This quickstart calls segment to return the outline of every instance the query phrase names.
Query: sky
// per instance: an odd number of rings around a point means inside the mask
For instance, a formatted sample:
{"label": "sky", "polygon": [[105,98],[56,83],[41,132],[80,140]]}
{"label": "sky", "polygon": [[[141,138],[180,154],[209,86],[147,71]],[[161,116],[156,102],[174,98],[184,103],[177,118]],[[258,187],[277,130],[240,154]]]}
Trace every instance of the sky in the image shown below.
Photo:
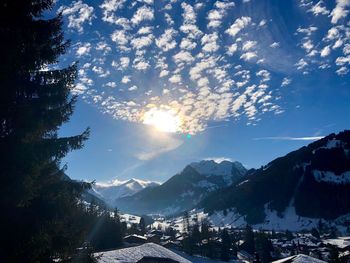
{"label": "sky", "polygon": [[84,148],[69,154],[64,160],[68,167],[67,174],[74,179],[103,182],[133,178],[163,182],[192,162],[206,159],[239,161],[248,168],[257,168],[280,156],[284,155],[328,134],[349,128],[350,120],[350,0],[323,1],[299,0],[280,1],[276,0],[195,1],[167,0],[162,1],[152,0],[85,0],[73,1],[57,0],[54,13],[63,13],[65,37],[71,40],[71,46],[67,52],[53,68],[62,67],[78,61],[78,76],[72,92],[78,99],[74,114],[69,122],[60,129],[60,136],[70,136],[81,132],[87,127],[91,127],[91,135]]}

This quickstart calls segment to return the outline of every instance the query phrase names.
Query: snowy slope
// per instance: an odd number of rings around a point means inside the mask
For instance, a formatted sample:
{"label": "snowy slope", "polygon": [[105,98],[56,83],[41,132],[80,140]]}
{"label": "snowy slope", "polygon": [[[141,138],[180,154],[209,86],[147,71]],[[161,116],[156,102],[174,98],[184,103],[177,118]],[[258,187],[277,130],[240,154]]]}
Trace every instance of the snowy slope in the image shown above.
{"label": "snowy slope", "polygon": [[200,162],[189,164],[179,173],[175,175],[161,185],[150,189],[143,190],[134,195],[116,200],[117,207],[126,212],[142,214],[161,214],[166,215],[178,213],[185,210],[190,209],[196,205],[209,193],[215,190],[221,189],[241,180],[245,177],[246,169],[238,162],[223,161],[218,163],[212,160],[205,160]]}
{"label": "snowy slope", "polygon": [[238,162],[232,162],[228,161],[216,162],[213,160],[203,160],[203,161],[191,163],[190,166],[192,167],[200,174],[208,176],[219,176],[223,177],[226,183],[228,184],[232,183],[233,179],[232,177],[233,169],[234,168],[236,168],[240,173],[241,171],[241,175],[244,175],[246,171],[244,167]]}
{"label": "snowy slope", "polygon": [[[287,227],[291,229],[310,228],[320,219],[331,221],[350,213],[350,203],[345,201],[350,199],[350,131],[344,131],[337,134],[332,134],[279,158],[272,161],[259,169],[252,170],[248,172],[245,179],[227,188],[223,188],[218,192],[214,192],[205,197],[197,207],[214,214],[219,211],[234,211],[225,222],[232,220],[237,222],[238,218],[244,218],[249,224],[261,224],[261,227],[268,227],[278,229]],[[211,170],[206,167],[201,166],[200,169]]]}
{"label": "snowy slope", "polygon": [[148,243],[136,247],[132,247],[104,252],[95,253],[94,256],[97,257],[97,261],[101,263],[103,262],[110,263],[128,263],[137,262],[144,257],[154,257],[167,258],[172,259],[181,263],[189,263],[192,262],[171,251],[159,245],[152,243]]}
{"label": "snowy slope", "polygon": [[317,182],[326,182],[332,184],[349,184],[350,182],[350,171],[347,171],[338,175],[337,175],[333,172],[329,171],[325,171],[313,170],[313,174]]}
{"label": "snowy slope", "polygon": [[158,186],[160,183],[149,181],[145,181],[134,178],[126,181],[121,181],[115,180],[113,183],[109,184],[96,183],[89,192],[105,201],[108,205],[114,206],[116,199],[123,197],[130,196],[146,188],[151,187]]}

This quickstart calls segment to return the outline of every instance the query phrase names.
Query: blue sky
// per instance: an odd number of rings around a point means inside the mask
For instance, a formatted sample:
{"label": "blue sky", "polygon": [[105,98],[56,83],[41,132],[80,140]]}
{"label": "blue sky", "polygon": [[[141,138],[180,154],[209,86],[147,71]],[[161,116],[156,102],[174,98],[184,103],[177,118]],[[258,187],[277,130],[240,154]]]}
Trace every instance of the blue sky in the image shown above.
{"label": "blue sky", "polygon": [[[298,148],[321,136],[349,128],[350,96],[349,78],[350,44],[349,0],[325,1],[302,0],[298,1],[257,0],[217,1],[182,1],[178,0],[158,1],[149,0],[129,1],[125,0],[73,1],[58,0],[54,12],[62,12],[65,19],[65,36],[73,41],[71,47],[58,66],[79,60],[79,75],[72,92],[79,96],[76,110],[70,122],[62,127],[61,135],[71,135],[80,132],[87,126],[91,127],[91,137],[84,149],[69,154],[64,161],[68,163],[68,173],[72,178],[107,182],[116,179],[124,180],[132,177],[149,180],[164,181],[191,162],[209,158],[221,160],[225,158],[242,162],[248,168],[258,167],[275,158]],[[171,132],[164,132],[159,129],[172,126]]]}

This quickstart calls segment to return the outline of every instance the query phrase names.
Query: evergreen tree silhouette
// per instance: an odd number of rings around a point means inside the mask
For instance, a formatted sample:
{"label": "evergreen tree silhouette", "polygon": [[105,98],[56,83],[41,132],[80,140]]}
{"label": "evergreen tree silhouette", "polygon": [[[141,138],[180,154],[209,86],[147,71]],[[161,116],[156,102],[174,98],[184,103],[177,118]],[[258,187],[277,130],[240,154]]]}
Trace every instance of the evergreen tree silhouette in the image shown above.
{"label": "evergreen tree silhouette", "polygon": [[81,219],[85,216],[84,206],[78,202],[81,194],[90,184],[72,181],[64,174],[65,166],[61,164],[61,160],[68,152],[81,148],[89,133],[88,129],[79,135],[70,137],[58,137],[59,127],[68,121],[73,112],[76,99],[71,93],[77,73],[77,66],[73,64],[65,68],[53,69],[52,65],[58,62],[60,56],[66,52],[70,42],[64,40],[61,15],[48,19],[44,18],[44,13],[53,7],[54,0],[2,0],[0,4],[0,86],[1,90],[0,103],[0,175],[0,205],[1,213],[0,262],[50,262],[58,258],[64,261],[70,259],[82,242],[86,228]]}

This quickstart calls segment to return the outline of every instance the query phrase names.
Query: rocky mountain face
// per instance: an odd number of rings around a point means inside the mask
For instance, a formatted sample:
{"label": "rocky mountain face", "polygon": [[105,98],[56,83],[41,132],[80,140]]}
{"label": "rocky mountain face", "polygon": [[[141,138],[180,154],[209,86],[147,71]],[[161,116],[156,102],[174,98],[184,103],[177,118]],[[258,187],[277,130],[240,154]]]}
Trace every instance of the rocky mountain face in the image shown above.
{"label": "rocky mountain face", "polygon": [[144,189],[134,195],[117,199],[115,203],[117,207],[123,211],[144,214],[154,213],[171,214],[177,213],[196,206],[208,193],[228,186],[238,181],[241,181],[247,170],[238,162],[233,162],[225,161],[218,163],[211,161],[202,161],[197,163],[193,163],[187,166],[179,173],[175,175],[163,184],[156,187]]}
{"label": "rocky mountain face", "polygon": [[98,183],[93,186],[89,193],[105,201],[106,204],[114,208],[116,199],[133,195],[142,190],[150,187],[151,188],[161,184],[157,182],[148,181],[144,181],[139,179],[131,179],[126,181],[120,181],[116,180],[111,184],[100,184]]}
{"label": "rocky mountain face", "polygon": [[231,212],[241,216],[247,222],[253,224],[263,223],[270,219],[268,215],[274,212],[277,216],[276,220],[285,216],[292,210],[296,217],[315,219],[333,220],[350,212],[350,131],[344,131],[337,134],[332,134],[286,155],[276,159],[259,169],[248,171],[246,177],[230,186],[210,194],[200,202],[199,207],[210,213],[217,211]]}

